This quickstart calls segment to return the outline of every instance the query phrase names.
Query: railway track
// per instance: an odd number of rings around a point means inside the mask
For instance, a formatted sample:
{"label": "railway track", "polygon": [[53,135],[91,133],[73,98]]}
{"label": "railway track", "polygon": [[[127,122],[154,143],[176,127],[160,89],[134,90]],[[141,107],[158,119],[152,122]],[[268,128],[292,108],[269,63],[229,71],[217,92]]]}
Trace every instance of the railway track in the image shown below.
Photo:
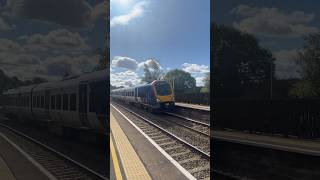
{"label": "railway track", "polygon": [[[149,117],[145,117],[117,103],[112,103],[111,105],[117,112],[121,114],[125,117],[128,116],[133,123],[137,126],[148,136],[154,141],[166,152],[193,176],[197,179],[210,179],[210,150],[205,151],[197,146],[182,138],[171,131],[168,130],[168,124],[164,126],[159,125],[159,122],[156,122],[149,119]],[[210,140],[208,136],[208,145]]]}
{"label": "railway track", "polygon": [[[174,120],[170,118],[170,120],[171,122],[184,127],[191,130],[203,135],[210,137],[210,125],[211,124],[200,121],[199,121],[189,118],[176,114],[169,112],[163,112],[166,114],[170,116],[171,116],[176,118]],[[167,118],[166,120],[168,120]]]}
{"label": "railway track", "polygon": [[18,146],[41,166],[44,170],[50,179],[55,180],[55,179],[64,180],[71,180],[77,179],[82,180],[103,180],[107,179],[107,178],[91,169],[78,162],[46,145],[27,135],[23,133],[4,124],[0,123],[0,126],[8,131],[7,133],[10,133],[10,139],[14,141]]}

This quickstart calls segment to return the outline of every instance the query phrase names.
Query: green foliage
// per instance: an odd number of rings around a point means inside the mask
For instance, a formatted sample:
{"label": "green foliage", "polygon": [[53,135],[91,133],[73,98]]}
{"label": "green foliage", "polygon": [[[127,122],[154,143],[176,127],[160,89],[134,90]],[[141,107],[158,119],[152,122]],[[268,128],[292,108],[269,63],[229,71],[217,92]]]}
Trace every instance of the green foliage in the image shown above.
{"label": "green foliage", "polygon": [[316,33],[310,34],[304,38],[304,45],[303,49],[298,55],[297,63],[301,65],[301,70],[302,80],[294,85],[290,92],[291,97],[292,96],[301,97],[319,97],[320,95],[320,32]]}
{"label": "green foliage", "polygon": [[206,87],[202,87],[200,91],[200,93],[209,93],[210,91],[210,89]]}
{"label": "green foliage", "polygon": [[162,71],[159,63],[154,59],[150,59],[150,62],[145,64],[144,65],[143,72],[144,70],[144,75],[141,80],[142,82],[146,82],[149,83],[155,80],[159,80],[163,74],[163,71]]}
{"label": "green foliage", "polygon": [[268,96],[269,92],[265,86],[270,79],[274,76],[274,57],[270,51],[261,47],[256,39],[252,34],[244,33],[234,28],[221,25],[212,24],[211,35],[213,37],[211,43],[211,50],[213,55],[212,60],[214,70],[213,74],[214,80],[214,92],[216,97],[243,97],[248,96],[252,97],[254,93],[256,97]]}
{"label": "green foliage", "polygon": [[202,88],[204,92],[210,92],[210,73],[206,73],[204,80],[205,85],[204,86],[203,88]]}
{"label": "green foliage", "polygon": [[98,48],[96,49],[94,53],[94,54],[99,56],[99,63],[94,70],[95,71],[106,69],[108,69],[110,65],[109,66],[110,58],[110,51],[108,45],[109,47],[109,39],[110,39],[108,35],[110,33],[106,33],[105,40],[105,44],[103,48],[104,49]]}
{"label": "green foliage", "polygon": [[312,97],[316,95],[314,90],[313,89],[312,83],[308,81],[301,81],[296,83],[295,83],[291,89],[289,91],[289,96],[292,97],[297,97],[301,98],[306,97]]}
{"label": "green foliage", "polygon": [[0,94],[9,89],[15,88],[21,86],[26,86],[34,84],[38,84],[40,83],[47,82],[47,80],[43,78],[39,77],[35,77],[31,80],[28,80],[24,81],[20,80],[16,77],[11,77],[7,76],[0,68]]}
{"label": "green foliage", "polygon": [[174,88],[175,92],[194,92],[194,91],[196,87],[196,82],[195,78],[192,77],[191,74],[182,70],[176,69],[170,71],[165,74],[164,79],[171,83]]}
{"label": "green foliage", "polygon": [[110,83],[110,90],[119,89],[119,88],[123,88],[123,86],[118,87],[116,86],[112,86]]}

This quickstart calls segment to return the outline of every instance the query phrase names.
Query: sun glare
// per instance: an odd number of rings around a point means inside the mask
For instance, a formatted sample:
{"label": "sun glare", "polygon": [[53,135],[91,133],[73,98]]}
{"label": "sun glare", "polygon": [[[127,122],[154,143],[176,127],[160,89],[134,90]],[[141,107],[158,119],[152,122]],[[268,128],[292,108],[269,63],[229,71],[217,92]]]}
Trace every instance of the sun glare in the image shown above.
{"label": "sun glare", "polygon": [[130,0],[115,0],[119,5],[123,6],[127,6],[130,2]]}

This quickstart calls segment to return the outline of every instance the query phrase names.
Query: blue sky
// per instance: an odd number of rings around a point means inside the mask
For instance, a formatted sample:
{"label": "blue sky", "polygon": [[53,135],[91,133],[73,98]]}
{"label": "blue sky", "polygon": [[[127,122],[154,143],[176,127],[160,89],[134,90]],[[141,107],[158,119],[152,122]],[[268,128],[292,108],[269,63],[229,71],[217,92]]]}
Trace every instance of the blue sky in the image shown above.
{"label": "blue sky", "polygon": [[303,37],[308,34],[311,33],[319,32],[320,22],[320,1],[307,0],[303,1],[297,0],[270,0],[266,1],[254,0],[239,0],[237,1],[227,0],[217,1],[212,5],[212,12],[213,17],[211,20],[219,24],[223,24],[234,27],[242,31],[255,35],[259,41],[260,45],[271,50],[276,59],[276,77],[281,78],[300,77],[299,73],[300,69],[295,60],[297,56],[297,52],[300,51],[303,45]]}
{"label": "blue sky", "polygon": [[121,85],[135,84],[140,83],[139,78],[143,75],[141,65],[143,63],[151,63],[147,59],[154,58],[165,71],[176,68],[185,70],[191,73],[197,80],[197,85],[203,85],[202,80],[204,73],[209,71],[210,67],[210,0],[204,0],[199,1],[189,0],[111,0],[111,26],[110,43],[111,47],[110,51],[111,57],[111,83],[118,86]]}
{"label": "blue sky", "polygon": [[103,48],[105,41],[104,37],[107,30],[107,20],[108,4],[102,0],[78,0],[76,3],[72,0],[66,0],[60,3],[56,3],[56,0],[34,1],[35,0],[0,0],[0,67],[8,76],[16,76],[22,80],[31,79],[36,76],[45,78],[49,80],[61,79],[64,74],[78,75],[83,73],[92,71],[97,65],[99,60],[97,55],[93,53],[97,48]]}

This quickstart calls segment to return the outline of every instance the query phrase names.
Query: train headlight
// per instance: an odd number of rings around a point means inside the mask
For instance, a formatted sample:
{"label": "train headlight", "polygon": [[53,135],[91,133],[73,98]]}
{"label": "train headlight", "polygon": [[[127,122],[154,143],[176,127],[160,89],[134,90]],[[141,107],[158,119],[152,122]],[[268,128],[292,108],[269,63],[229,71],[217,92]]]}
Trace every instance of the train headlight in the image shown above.
{"label": "train headlight", "polygon": [[157,102],[160,102],[160,99],[157,98],[157,100],[156,98]]}

